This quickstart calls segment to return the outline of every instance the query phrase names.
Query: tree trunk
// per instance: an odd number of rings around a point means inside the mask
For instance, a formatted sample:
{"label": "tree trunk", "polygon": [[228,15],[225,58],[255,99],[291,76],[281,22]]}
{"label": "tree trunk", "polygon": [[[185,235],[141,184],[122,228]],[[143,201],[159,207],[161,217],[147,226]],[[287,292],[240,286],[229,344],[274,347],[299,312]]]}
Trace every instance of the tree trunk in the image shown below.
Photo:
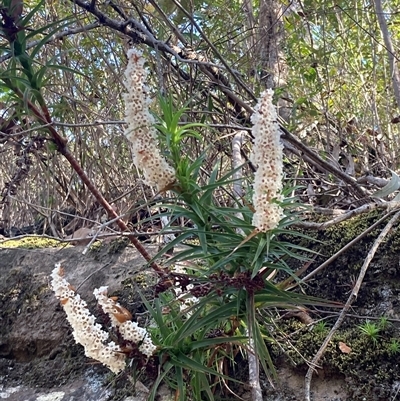
{"label": "tree trunk", "polygon": [[[286,86],[287,72],[287,64],[283,53],[284,35],[284,31],[283,18],[284,8],[278,0],[260,0],[258,41],[258,68],[260,80],[265,88],[281,88]],[[278,113],[283,119],[287,120],[290,112],[287,102],[282,99],[278,100]]]}

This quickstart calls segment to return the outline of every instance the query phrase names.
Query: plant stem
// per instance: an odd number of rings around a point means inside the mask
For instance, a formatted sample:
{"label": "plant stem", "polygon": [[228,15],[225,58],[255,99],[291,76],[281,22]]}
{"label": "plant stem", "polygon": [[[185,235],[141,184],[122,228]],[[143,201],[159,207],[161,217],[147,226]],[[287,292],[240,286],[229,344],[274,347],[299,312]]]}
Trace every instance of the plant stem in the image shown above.
{"label": "plant stem", "polygon": [[249,375],[249,384],[251,395],[251,401],[263,401],[261,387],[259,379],[260,373],[259,364],[259,360],[258,356],[255,351],[256,350],[253,330],[255,323],[256,325],[255,314],[254,293],[248,291],[248,300],[247,304],[248,312],[248,327],[249,349],[248,353]]}

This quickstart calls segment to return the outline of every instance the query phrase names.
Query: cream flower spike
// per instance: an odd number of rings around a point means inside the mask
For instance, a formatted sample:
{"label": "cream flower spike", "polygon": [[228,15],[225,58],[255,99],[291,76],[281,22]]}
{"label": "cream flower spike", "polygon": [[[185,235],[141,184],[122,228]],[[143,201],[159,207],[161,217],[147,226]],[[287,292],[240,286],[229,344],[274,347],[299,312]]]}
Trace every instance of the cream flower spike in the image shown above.
{"label": "cream flower spike", "polygon": [[95,318],[90,312],[85,301],[81,299],[79,294],[76,294],[73,288],[65,279],[63,270],[60,264],[56,264],[55,268],[52,272],[51,277],[51,286],[64,309],[68,321],[73,329],[73,335],[76,342],[84,346],[85,351],[85,355],[99,361],[110,369],[113,373],[118,373],[125,368],[125,357],[121,352],[120,347],[112,341],[107,343],[108,338],[108,334],[102,329],[100,325],[95,323]]}
{"label": "cream flower spike", "polygon": [[252,224],[260,231],[265,232],[277,227],[279,222],[283,216],[283,210],[275,201],[280,201],[282,198],[281,194],[283,173],[283,147],[280,141],[280,134],[276,110],[272,102],[273,90],[269,89],[262,93],[251,119],[253,126],[252,131],[254,139],[253,151],[251,157],[251,161],[258,167],[254,179],[254,186],[253,205],[255,209]]}
{"label": "cream flower spike", "polygon": [[128,92],[123,95],[125,103],[125,110],[126,116],[125,120],[128,125],[125,134],[126,138],[131,142],[134,164],[139,168],[143,170],[145,181],[148,185],[155,185],[159,191],[166,188],[175,181],[175,171],[161,155],[158,144],[154,118],[149,111],[149,99],[146,86],[147,71],[144,66],[145,60],[141,52],[131,48],[127,53],[128,63],[125,73],[125,86]]}
{"label": "cream flower spike", "polygon": [[138,325],[136,322],[131,321],[132,315],[113,298],[108,297],[107,292],[107,287],[104,286],[94,290],[94,294],[100,306],[102,307],[103,311],[109,315],[113,327],[118,327],[119,332],[125,340],[131,341],[136,343],[140,343],[139,350],[140,351],[149,358],[157,348],[152,342],[146,330]]}

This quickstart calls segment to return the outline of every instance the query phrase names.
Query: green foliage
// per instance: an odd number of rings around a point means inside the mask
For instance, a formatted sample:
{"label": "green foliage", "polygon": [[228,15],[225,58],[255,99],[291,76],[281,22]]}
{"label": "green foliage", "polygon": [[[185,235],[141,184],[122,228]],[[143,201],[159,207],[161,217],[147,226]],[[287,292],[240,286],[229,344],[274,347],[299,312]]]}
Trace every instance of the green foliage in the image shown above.
{"label": "green foliage", "polygon": [[[32,111],[28,106],[28,102],[38,103],[41,107],[45,107],[45,101],[43,97],[42,90],[48,81],[48,69],[70,70],[66,67],[61,65],[54,65],[51,61],[39,63],[36,59],[38,54],[43,51],[45,44],[52,38],[54,34],[71,24],[71,18],[62,19],[45,25],[37,29],[33,30],[28,29],[29,26],[44,6],[44,0],[40,0],[22,19],[7,22],[5,17],[0,25],[0,28],[3,32],[8,44],[0,47],[1,55],[12,57],[6,70],[0,71],[0,79],[5,87],[18,97],[23,99],[25,112]],[[28,45],[29,41],[36,44],[28,50]]]}
{"label": "green foliage", "polygon": [[400,341],[397,339],[391,339],[390,343],[387,346],[388,351],[389,355],[394,356],[400,353]]}
{"label": "green foliage", "polygon": [[[211,389],[215,387],[214,378],[221,380],[236,381],[227,376],[218,368],[221,358],[230,358],[229,353],[233,352],[231,347],[239,348],[248,338],[236,332],[233,336],[225,335],[227,331],[235,332],[231,324],[232,317],[236,314],[236,304],[232,303],[224,305],[215,297],[208,297],[201,300],[186,311],[182,311],[180,307],[181,300],[176,300],[169,294],[164,293],[151,304],[143,298],[143,300],[151,314],[156,324],[153,330],[153,342],[159,345],[160,351],[159,355],[160,361],[169,361],[163,365],[163,378],[176,390],[180,400],[186,400],[189,394],[197,400],[214,399]],[[157,384],[153,388],[152,397],[156,395]]]}
{"label": "green foliage", "polygon": [[326,322],[326,321],[321,320],[314,324],[312,328],[312,331],[317,334],[326,333],[328,330],[328,326]]}
{"label": "green foliage", "polygon": [[[200,135],[193,130],[194,124],[178,125],[184,109],[174,112],[171,98],[162,100],[161,107],[165,120],[158,124],[164,147],[176,169],[176,183],[172,190],[176,196],[172,202],[162,204],[168,210],[162,215],[170,217],[171,223],[163,230],[174,231],[174,221],[184,218],[192,221],[193,227],[177,231],[176,238],[164,247],[154,258],[156,260],[178,244],[185,244],[185,249],[173,255],[168,261],[173,266],[190,265],[181,273],[173,273],[169,279],[158,284],[159,298],[146,304],[156,324],[152,336],[159,346],[160,361],[168,361],[163,367],[163,376],[182,400],[190,396],[196,400],[213,399],[210,388],[229,379],[228,374],[220,369],[221,360],[225,360],[224,365],[234,365],[233,355],[239,352],[245,354],[250,338],[265,374],[269,377],[276,373],[266,344],[274,341],[265,328],[265,321],[258,318],[258,311],[275,307],[286,307],[308,303],[318,303],[322,301],[301,294],[288,292],[280,288],[279,283],[271,280],[279,270],[292,276],[292,271],[286,263],[288,257],[306,261],[311,252],[302,246],[281,239],[286,235],[306,237],[289,228],[298,220],[298,204],[295,199],[286,198],[281,204],[286,214],[277,228],[266,233],[257,232],[251,224],[253,212],[251,205],[242,205],[232,196],[233,170],[221,175],[217,166],[209,173],[202,168],[204,154],[193,160],[186,155],[185,142],[188,138],[201,139]],[[169,280],[173,282],[174,291],[169,291]],[[177,291],[182,295],[177,298],[173,293]],[[220,206],[223,197],[225,206]]]}
{"label": "green foliage", "polygon": [[381,331],[385,331],[391,327],[392,325],[392,324],[386,316],[383,316],[379,318],[378,322],[378,326]]}
{"label": "green foliage", "polygon": [[174,112],[173,100],[172,97],[166,98],[159,96],[159,104],[163,115],[159,117],[159,124],[156,125],[157,129],[163,134],[164,139],[167,150],[171,152],[170,158],[174,163],[176,168],[179,168],[181,142],[190,137],[200,140],[201,138],[198,132],[196,132],[193,128],[204,126],[204,124],[198,123],[191,123],[180,125],[179,122],[187,109],[184,107]]}
{"label": "green foliage", "polygon": [[[299,122],[303,126],[317,122],[329,126],[331,117],[335,120],[335,125],[338,130],[337,134],[328,129],[320,137],[308,133],[306,140],[321,149],[327,150],[327,145],[333,147],[343,139],[341,132],[345,135],[347,148],[354,156],[354,162],[359,161],[364,147],[359,141],[361,135],[371,147],[376,138],[374,133],[367,130],[373,127],[372,131],[379,125],[380,132],[385,138],[386,146],[396,149],[390,126],[391,113],[387,113],[385,109],[390,108],[396,116],[395,103],[391,94],[388,98],[384,93],[391,84],[389,66],[387,62],[387,52],[379,28],[375,12],[370,7],[359,1],[345,1],[333,2],[329,0],[304,1],[301,10],[290,12],[285,19],[285,31],[287,39],[285,49],[289,72],[287,85],[295,106],[292,113],[291,128],[299,131]],[[384,4],[385,15],[394,44],[398,39],[399,35],[396,23],[398,16],[394,11],[398,6],[398,1]],[[351,127],[347,123],[353,119],[355,125]],[[365,102],[366,97],[372,97],[371,103]],[[398,164],[392,158],[391,163]],[[373,103],[373,113],[370,107]]]}
{"label": "green foliage", "polygon": [[[322,362],[325,371],[331,371],[340,372],[355,384],[356,389],[362,388],[362,396],[372,398],[375,386],[385,387],[389,382],[389,388],[399,375],[396,367],[399,345],[397,338],[385,340],[384,336],[372,347],[369,337],[361,333],[358,326],[339,328],[328,347]],[[280,342],[280,347],[275,345],[272,347],[274,354],[282,355],[282,349],[291,363],[298,368],[307,368],[307,361],[311,360],[325,339],[327,333],[317,333],[295,319],[281,321],[279,327],[282,331],[282,336],[289,341]],[[344,353],[339,346],[340,341],[352,349],[349,353]],[[393,341],[393,353],[389,352]],[[371,376],[375,380],[370,384]]]}
{"label": "green foliage", "polygon": [[373,322],[367,320],[364,324],[358,326],[358,327],[362,334],[366,336],[374,345],[375,347],[378,343],[378,341],[381,336],[380,335],[382,329],[380,325]]}

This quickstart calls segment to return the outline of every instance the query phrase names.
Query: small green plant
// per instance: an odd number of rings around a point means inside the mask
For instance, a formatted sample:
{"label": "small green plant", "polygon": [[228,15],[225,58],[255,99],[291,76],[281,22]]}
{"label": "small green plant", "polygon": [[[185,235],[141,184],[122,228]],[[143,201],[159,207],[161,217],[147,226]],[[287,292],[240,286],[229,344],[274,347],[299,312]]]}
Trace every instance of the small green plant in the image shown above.
{"label": "small green plant", "polygon": [[395,355],[400,353],[400,341],[397,339],[391,339],[390,344],[389,342],[388,347],[387,345],[389,355]]}
{"label": "small green plant", "polygon": [[388,329],[391,325],[390,320],[389,322],[388,317],[384,316],[382,316],[378,321],[378,327],[383,331]]}
{"label": "small green plant", "polygon": [[324,321],[319,321],[313,325],[312,330],[315,334],[318,334],[325,333],[328,329],[327,323]]}
{"label": "small green plant", "polygon": [[371,322],[368,320],[363,324],[358,326],[358,327],[363,334],[371,341],[372,341],[374,345],[377,345],[378,341],[380,337],[379,333],[381,332],[381,328],[378,324]]}

